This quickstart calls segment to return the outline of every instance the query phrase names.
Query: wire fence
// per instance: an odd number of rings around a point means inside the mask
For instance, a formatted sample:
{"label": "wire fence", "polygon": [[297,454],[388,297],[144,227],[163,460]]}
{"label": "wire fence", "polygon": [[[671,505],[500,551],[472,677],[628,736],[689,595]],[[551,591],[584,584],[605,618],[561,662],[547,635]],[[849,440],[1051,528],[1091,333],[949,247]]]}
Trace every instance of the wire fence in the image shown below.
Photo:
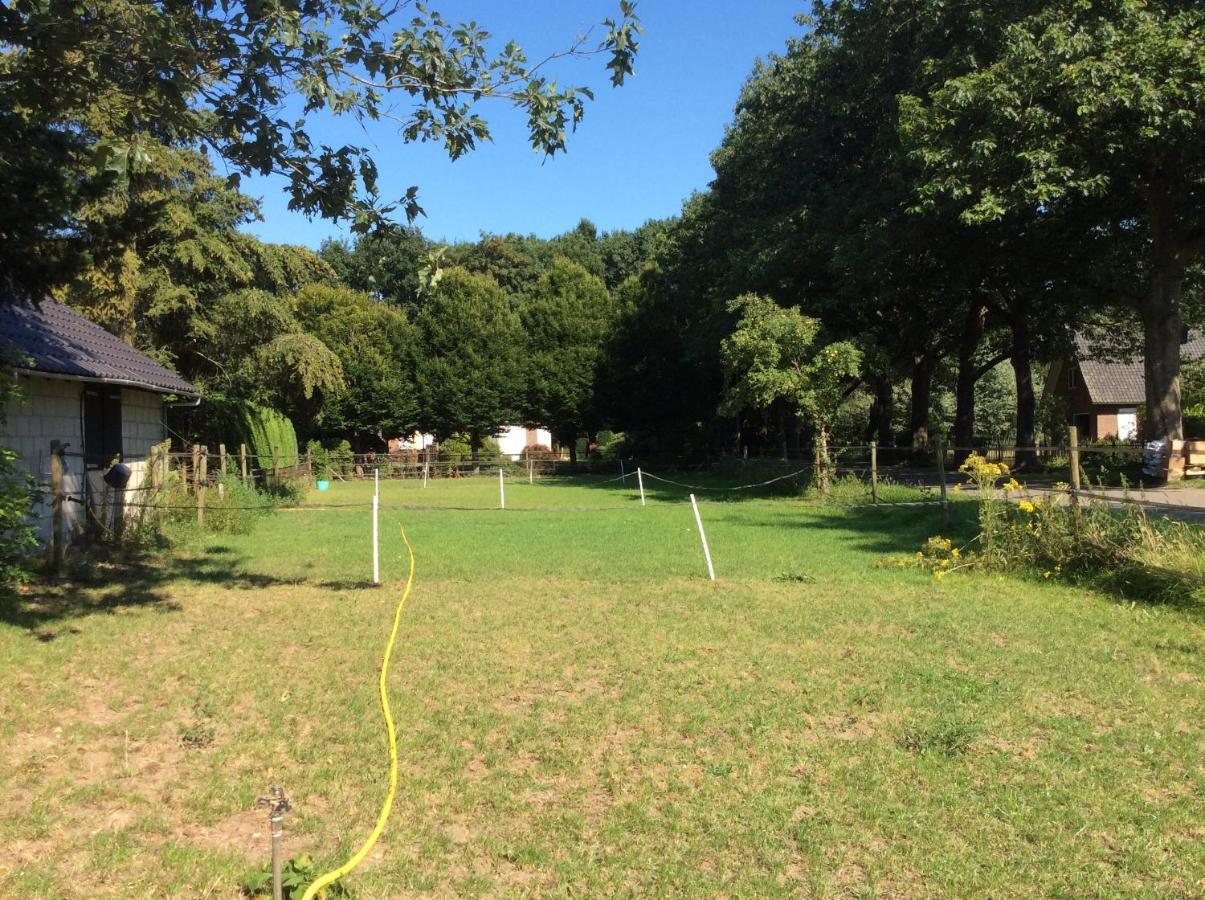
{"label": "wire fence", "polygon": [[973,496],[975,487],[959,467],[972,453],[1001,465],[1031,493],[1060,493],[1118,504],[1137,503],[1153,510],[1205,516],[1205,491],[1173,489],[1164,484],[1170,474],[1190,478],[1205,474],[1205,442],[1173,442],[1161,449],[1117,442],[1077,444],[1073,430],[1066,445],[952,447],[939,442],[915,449],[873,445],[834,445],[820,462],[813,451],[791,451],[776,455],[723,455],[686,464],[626,457],[571,460],[548,452],[449,454],[436,449],[357,454],[326,451],[323,455],[263,456],[196,445],[185,451],[171,451],[168,444],[156,445],[147,457],[134,461],[125,481],[110,482],[109,473],[74,454],[51,452],[59,475],[39,479],[38,500],[62,519],[63,507],[85,508],[85,519],[107,534],[120,534],[128,521],[156,524],[171,516],[194,516],[201,527],[208,516],[263,509],[312,510],[364,509],[374,504],[344,496],[334,503],[315,491],[339,482],[398,481],[425,486],[433,481],[498,478],[498,502],[467,505],[461,502],[376,502],[377,509],[469,511],[506,508],[506,484],[563,482],[619,489],[601,503],[511,504],[511,512],[595,512],[630,508],[636,502],[686,502],[694,493],[727,502],[761,495],[838,508],[938,507],[947,516],[953,494]]}

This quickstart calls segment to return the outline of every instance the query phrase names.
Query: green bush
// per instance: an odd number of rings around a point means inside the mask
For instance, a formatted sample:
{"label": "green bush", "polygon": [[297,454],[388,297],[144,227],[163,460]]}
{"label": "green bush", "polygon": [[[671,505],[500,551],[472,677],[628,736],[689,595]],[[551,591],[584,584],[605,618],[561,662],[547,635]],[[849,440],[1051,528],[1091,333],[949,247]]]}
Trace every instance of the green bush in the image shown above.
{"label": "green bush", "polygon": [[299,460],[297,438],[293,424],[286,416],[276,410],[247,403],[243,410],[242,423],[248,450],[256,459],[256,467],[260,469],[296,466]]}
{"label": "green bush", "polygon": [[330,480],[336,473],[344,477],[350,476],[354,469],[354,454],[348,440],[342,440],[332,447],[324,446],[316,440],[309,440],[306,446],[306,451],[312,463],[314,476],[318,480]]}
{"label": "green bush", "polygon": [[331,465],[328,453],[321,443],[312,439],[307,442],[306,451],[311,463],[314,479],[320,481],[329,481],[331,477]]}
{"label": "green bush", "polygon": [[[8,448],[0,447],[0,585],[26,579],[30,559],[38,544],[32,512],[37,497],[35,481],[19,464],[20,454]],[[0,361],[0,380],[5,385],[0,390],[0,424],[4,423],[4,414],[8,400],[17,401],[22,395],[6,359]]]}
{"label": "green bush", "polygon": [[35,529],[31,515],[35,497],[33,479],[17,465],[19,454],[7,448],[0,448],[0,584],[22,580],[27,576],[29,559],[37,545]]}
{"label": "green bush", "polygon": [[[246,484],[234,475],[226,475],[205,489],[204,531],[231,534],[241,534],[250,532],[261,517],[273,508],[273,497]],[[164,494],[164,505],[170,514],[169,518],[176,527],[194,528],[196,521],[196,498],[182,486],[177,484]]]}
{"label": "green bush", "polygon": [[1205,533],[1187,523],[1150,519],[1139,505],[1128,504],[1119,509],[1100,499],[1083,506],[1057,494],[1011,502],[1006,495],[1021,488],[1012,478],[998,486],[997,481],[1010,475],[1006,465],[987,462],[973,453],[962,468],[979,486],[979,532],[974,541],[960,549],[947,538],[933,537],[913,557],[895,561],[897,565],[914,565],[933,571],[938,580],[959,569],[1029,572],[1044,578],[1056,577],[1096,584],[1128,597],[1176,603],[1205,600]]}
{"label": "green bush", "polygon": [[[456,434],[444,440],[439,443],[439,459],[443,461],[455,462],[468,461],[472,459],[471,441],[468,435]],[[484,437],[478,458],[485,459],[497,458],[500,454],[500,447],[497,441],[491,437]]]}

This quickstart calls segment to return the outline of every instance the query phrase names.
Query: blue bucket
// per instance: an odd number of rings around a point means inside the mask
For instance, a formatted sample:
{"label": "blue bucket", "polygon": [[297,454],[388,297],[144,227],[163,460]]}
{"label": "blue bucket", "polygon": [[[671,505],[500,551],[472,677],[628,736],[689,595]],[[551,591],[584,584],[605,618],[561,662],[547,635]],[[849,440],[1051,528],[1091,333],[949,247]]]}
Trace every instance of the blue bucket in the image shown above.
{"label": "blue bucket", "polygon": [[327,491],[330,485],[330,482],[326,480],[319,480],[316,482],[317,490],[322,491]]}

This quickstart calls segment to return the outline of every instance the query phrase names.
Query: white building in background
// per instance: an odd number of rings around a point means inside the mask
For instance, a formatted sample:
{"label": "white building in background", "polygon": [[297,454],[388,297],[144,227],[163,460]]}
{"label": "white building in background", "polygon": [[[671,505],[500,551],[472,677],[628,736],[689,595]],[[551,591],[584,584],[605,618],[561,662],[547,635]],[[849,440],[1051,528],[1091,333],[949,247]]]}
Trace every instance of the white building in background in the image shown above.
{"label": "white building in background", "polygon": [[[143,485],[151,448],[164,440],[163,405],[173,397],[196,403],[198,388],[68,307],[48,299],[36,303],[0,302],[0,349],[13,359],[21,399],[7,403],[0,442],[19,453],[19,464],[32,475],[41,493],[33,513],[41,540],[50,541],[52,526],[50,487],[52,441],[63,447],[63,537],[69,540],[85,532],[89,507],[102,523],[110,526]],[[129,479],[121,490],[106,484],[104,476],[117,462],[128,468]]]}
{"label": "white building in background", "polygon": [[[508,424],[492,436],[498,442],[500,454],[515,460],[519,459],[525,449],[538,446],[549,450],[552,446],[552,436],[548,430]],[[422,452],[439,446],[433,435],[416,432],[404,437],[390,439],[388,443],[389,452],[394,453],[407,450]]]}
{"label": "white building in background", "polygon": [[501,455],[509,457],[513,460],[518,460],[525,449],[539,446],[546,449],[552,449],[552,436],[548,430],[537,428],[527,428],[522,426],[510,425],[505,427],[495,435]]}
{"label": "white building in background", "polygon": [[399,438],[393,438],[388,441],[389,452],[393,453],[404,450],[424,451],[438,444],[433,435],[416,431],[409,435]]}

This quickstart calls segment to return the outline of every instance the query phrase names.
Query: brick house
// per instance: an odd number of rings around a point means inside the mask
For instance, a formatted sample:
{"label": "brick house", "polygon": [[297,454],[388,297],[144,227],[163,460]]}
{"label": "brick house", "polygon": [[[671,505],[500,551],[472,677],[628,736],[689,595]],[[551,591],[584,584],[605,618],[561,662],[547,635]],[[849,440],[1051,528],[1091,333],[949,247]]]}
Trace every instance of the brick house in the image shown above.
{"label": "brick house", "polygon": [[[145,480],[150,449],[165,439],[164,407],[172,398],[199,403],[199,392],[195,386],[62,303],[45,300],[38,303],[0,302],[0,347],[15,370],[21,399],[6,404],[4,421],[0,425],[0,443],[18,452],[21,465],[31,473],[43,493],[49,488],[52,440],[66,446],[63,456],[64,529],[67,537],[79,535],[87,524],[88,506],[111,519]],[[41,540],[48,542],[51,530],[51,499],[45,492],[34,510]],[[115,462],[125,463],[131,473],[124,490],[118,491],[106,484],[103,477]]]}
{"label": "brick house", "polygon": [[[1068,425],[1075,425],[1082,440],[1105,441],[1136,441],[1140,439],[1139,410],[1145,403],[1145,386],[1144,365],[1141,357],[1107,359],[1094,352],[1088,340],[1083,335],[1077,335],[1074,342],[1074,354],[1055,361],[1051,367],[1044,390],[1045,398],[1055,397],[1065,405]],[[1199,359],[1205,357],[1205,335],[1190,333],[1182,348],[1182,359]]]}

